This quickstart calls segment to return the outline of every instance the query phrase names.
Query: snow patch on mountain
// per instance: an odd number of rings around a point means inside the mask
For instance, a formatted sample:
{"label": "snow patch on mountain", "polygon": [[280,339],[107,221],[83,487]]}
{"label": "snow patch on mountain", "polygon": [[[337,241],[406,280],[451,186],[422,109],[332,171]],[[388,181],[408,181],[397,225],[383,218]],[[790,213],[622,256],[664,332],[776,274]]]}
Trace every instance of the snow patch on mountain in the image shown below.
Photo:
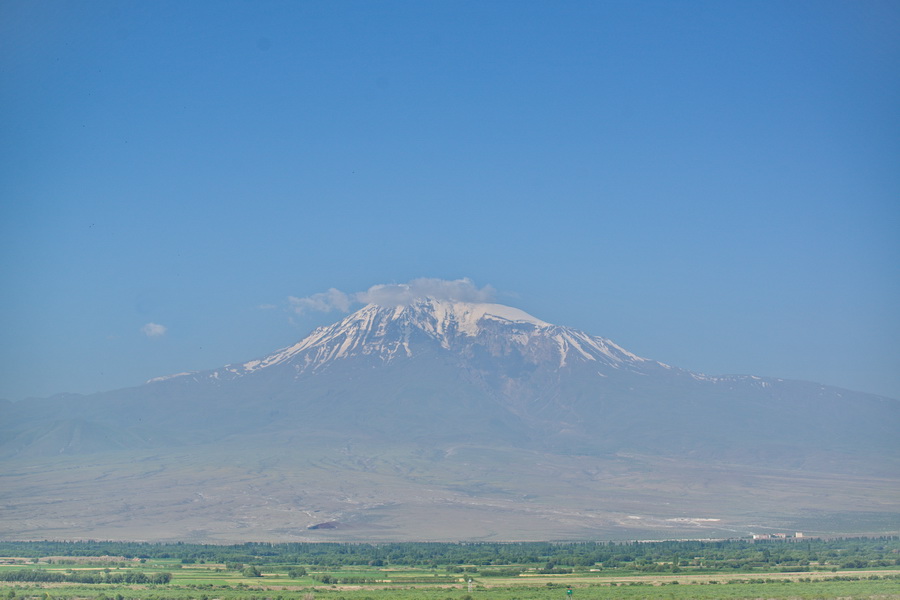
{"label": "snow patch on mountain", "polygon": [[170,380],[176,378],[197,374],[196,370],[189,372],[184,372],[163,376],[152,378],[146,381],[145,384],[160,382]]}
{"label": "snow patch on mountain", "polygon": [[479,303],[447,302],[433,301],[427,304],[417,306],[418,311],[432,309],[435,322],[435,334],[444,335],[455,325],[457,331],[472,337],[477,336],[480,331],[480,321],[485,318],[500,321],[528,323],[538,327],[547,327],[551,325],[540,320],[519,309],[497,304]]}
{"label": "snow patch on mountain", "polygon": [[306,338],[265,358],[244,363],[240,369],[246,374],[285,362],[302,353],[307,353],[298,369],[302,371],[357,354],[379,354],[387,361],[400,354],[411,357],[410,335],[417,329],[440,343],[442,347],[449,349],[453,338],[459,335],[477,337],[482,329],[481,324],[486,319],[498,322],[521,323],[548,329],[551,325],[515,308],[496,304],[442,301],[428,298],[405,305],[390,307],[369,304],[336,324],[318,328]]}
{"label": "snow patch on mountain", "polygon": [[265,357],[236,365],[229,365],[211,374],[213,378],[249,375],[278,365],[289,365],[297,375],[316,371],[338,360],[354,356],[375,356],[385,363],[400,357],[411,357],[426,344],[435,343],[446,351],[459,351],[476,345],[494,352],[520,352],[534,360],[546,360],[556,354],[555,363],[561,368],[576,362],[597,362],[618,369],[624,366],[634,369],[645,363],[655,363],[627,351],[609,340],[545,322],[519,309],[499,304],[442,300],[428,297],[404,304],[388,306],[369,304],[335,324],[318,328],[301,341]]}

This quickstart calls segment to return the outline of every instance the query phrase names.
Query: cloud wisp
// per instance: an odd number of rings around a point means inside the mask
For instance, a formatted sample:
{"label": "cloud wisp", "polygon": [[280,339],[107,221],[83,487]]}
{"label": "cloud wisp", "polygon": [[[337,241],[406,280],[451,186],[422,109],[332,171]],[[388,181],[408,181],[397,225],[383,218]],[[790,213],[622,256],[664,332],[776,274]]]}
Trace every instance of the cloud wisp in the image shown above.
{"label": "cloud wisp", "polygon": [[352,301],[351,297],[341,291],[331,287],[328,291],[315,294],[305,297],[296,297],[292,296],[288,298],[289,303],[294,312],[301,314],[311,311],[330,312],[334,310],[338,310],[342,312],[348,312]]}
{"label": "cloud wisp", "polygon": [[167,331],[167,327],[163,325],[151,322],[150,322],[141,327],[141,332],[149,338],[158,338],[163,336]]}
{"label": "cloud wisp", "polygon": [[329,312],[335,310],[348,313],[352,304],[376,304],[384,306],[396,306],[405,305],[422,298],[433,298],[437,300],[465,302],[492,302],[496,291],[489,285],[479,288],[469,279],[445,280],[434,278],[419,278],[403,284],[379,284],[371,286],[368,290],[348,294],[334,288],[306,297],[289,297],[289,303],[293,311],[300,314],[310,311]]}

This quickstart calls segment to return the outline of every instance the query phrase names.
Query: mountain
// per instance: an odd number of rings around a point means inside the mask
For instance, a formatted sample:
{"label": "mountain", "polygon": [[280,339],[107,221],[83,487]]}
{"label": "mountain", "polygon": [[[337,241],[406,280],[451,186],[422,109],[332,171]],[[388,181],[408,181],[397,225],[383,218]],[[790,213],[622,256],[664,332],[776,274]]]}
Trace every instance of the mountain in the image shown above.
{"label": "mountain", "polygon": [[[685,531],[748,533],[751,521],[764,518],[770,527],[789,522],[795,529],[811,518],[820,530],[884,529],[897,521],[900,401],[811,383],[740,375],[710,377],[639,357],[607,339],[547,323],[513,307],[422,298],[397,306],[368,305],[331,326],[319,328],[297,343],[262,358],[209,371],[161,377],[135,388],[84,396],[65,396],[0,405],[0,457],[6,465],[6,490],[24,489],[57,498],[52,507],[21,504],[0,521],[0,536],[141,536],[156,539],[547,539],[551,522],[567,536],[684,536]],[[164,531],[147,523],[160,518],[177,523]],[[341,527],[312,529],[318,522],[340,523]],[[250,502],[248,488],[266,493]],[[88,505],[92,517],[76,516]],[[693,514],[701,507],[715,517]]]}

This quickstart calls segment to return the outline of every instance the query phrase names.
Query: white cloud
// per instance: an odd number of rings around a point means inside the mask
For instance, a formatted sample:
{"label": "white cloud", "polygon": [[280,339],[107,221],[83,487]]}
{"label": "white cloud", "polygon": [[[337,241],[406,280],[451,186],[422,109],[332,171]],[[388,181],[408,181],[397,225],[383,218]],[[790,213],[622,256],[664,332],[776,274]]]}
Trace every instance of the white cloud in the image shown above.
{"label": "white cloud", "polygon": [[157,338],[163,336],[167,330],[166,326],[150,322],[146,324],[141,328],[141,332],[145,334],[148,338]]}
{"label": "white cloud", "polygon": [[433,278],[419,278],[403,284],[376,284],[365,291],[348,294],[332,288],[325,292],[301,298],[289,296],[289,302],[294,311],[299,314],[312,310],[326,312],[337,310],[348,313],[353,303],[372,304],[387,306],[405,305],[415,300],[429,297],[439,300],[469,302],[491,302],[496,292],[490,285],[479,288],[469,279],[445,280]]}
{"label": "white cloud", "polygon": [[407,304],[414,300],[429,297],[439,300],[467,302],[488,302],[493,299],[495,291],[491,286],[485,286],[479,290],[469,278],[454,280],[444,280],[433,278],[419,278],[404,284],[381,284],[370,287],[366,292],[360,292],[354,295],[358,302],[392,306]]}
{"label": "white cloud", "polygon": [[346,294],[334,288],[330,288],[327,292],[318,293],[307,297],[300,298],[291,296],[288,300],[295,312],[299,314],[312,310],[323,312],[329,312],[333,310],[339,310],[343,312],[348,312],[351,304],[351,298]]}

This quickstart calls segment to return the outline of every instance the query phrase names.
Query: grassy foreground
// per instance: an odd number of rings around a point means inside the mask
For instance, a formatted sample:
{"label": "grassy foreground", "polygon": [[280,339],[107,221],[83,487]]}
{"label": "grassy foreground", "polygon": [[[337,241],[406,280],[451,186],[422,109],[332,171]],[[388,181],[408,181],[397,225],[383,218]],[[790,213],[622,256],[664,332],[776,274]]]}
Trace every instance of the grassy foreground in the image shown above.
{"label": "grassy foreground", "polygon": [[[575,573],[562,575],[538,574],[510,577],[451,576],[433,569],[394,569],[358,568],[327,572],[311,571],[301,577],[266,569],[259,571],[261,576],[247,576],[242,572],[225,569],[225,564],[183,565],[170,561],[149,560],[135,565],[100,567],[96,564],[40,565],[42,572],[74,576],[103,573],[107,577],[130,572],[146,574],[171,573],[170,583],[153,584],[46,582],[0,582],[0,597],[4,600],[66,600],[87,599],[110,600],[310,600],[314,598],[337,600],[421,599],[426,600],[524,600],[550,598],[621,599],[781,599],[808,598],[877,599],[900,598],[900,569],[787,574],[783,573],[658,575],[652,574],[612,575]],[[0,572],[23,571],[23,564],[0,566]],[[351,584],[338,582],[355,579],[361,582]],[[339,583],[322,583],[330,577]]]}
{"label": "grassy foreground", "polygon": [[607,544],[518,543],[514,544],[370,544],[282,545],[248,544],[237,546],[145,545],[105,542],[67,543],[44,542],[0,544],[0,600],[414,600],[524,600],[552,598],[619,599],[900,599],[900,538],[884,538],[754,543],[744,541]]}

